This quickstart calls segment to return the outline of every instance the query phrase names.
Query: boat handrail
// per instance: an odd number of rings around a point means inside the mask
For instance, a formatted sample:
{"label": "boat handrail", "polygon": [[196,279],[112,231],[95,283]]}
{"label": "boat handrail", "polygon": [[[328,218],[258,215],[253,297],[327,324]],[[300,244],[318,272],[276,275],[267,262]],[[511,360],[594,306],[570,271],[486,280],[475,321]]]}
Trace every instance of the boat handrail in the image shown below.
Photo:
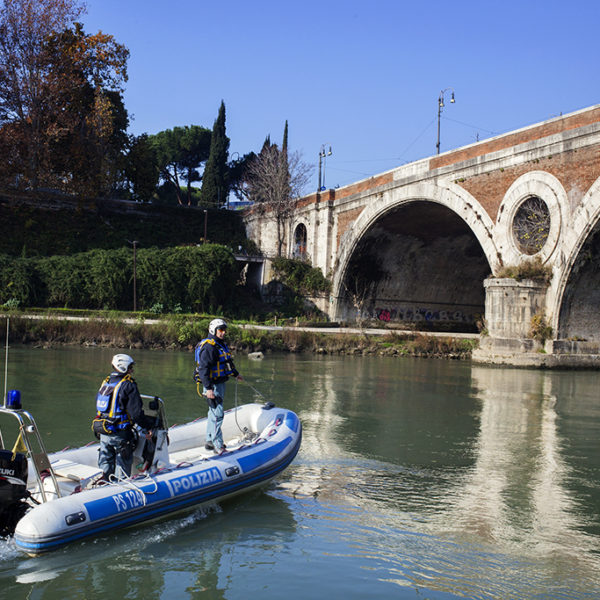
{"label": "boat handrail", "polygon": [[[35,474],[40,492],[43,502],[47,502],[46,492],[42,476],[42,472],[47,472],[51,477],[55,490],[56,496],[61,497],[59,486],[53,469],[50,463],[41,435],[33,417],[29,412],[23,409],[8,408],[0,405],[0,414],[6,414],[11,415],[16,418],[19,423],[19,435],[25,446],[27,453],[27,457],[30,458],[35,470]],[[36,453],[33,446],[31,436],[34,436],[39,451]]]}

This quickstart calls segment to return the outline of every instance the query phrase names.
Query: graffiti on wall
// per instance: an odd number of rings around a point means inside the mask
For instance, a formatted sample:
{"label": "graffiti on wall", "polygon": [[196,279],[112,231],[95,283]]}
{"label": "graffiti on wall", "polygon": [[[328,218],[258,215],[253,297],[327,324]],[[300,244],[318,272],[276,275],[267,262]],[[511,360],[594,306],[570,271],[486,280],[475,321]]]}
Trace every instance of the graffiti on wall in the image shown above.
{"label": "graffiti on wall", "polygon": [[471,323],[475,321],[475,316],[470,313],[466,313],[461,310],[452,310],[452,311],[427,307],[404,307],[400,308],[375,308],[373,312],[367,315],[362,316],[375,319],[387,323],[394,321],[408,321],[415,322],[419,321],[436,322],[442,321],[449,322]]}

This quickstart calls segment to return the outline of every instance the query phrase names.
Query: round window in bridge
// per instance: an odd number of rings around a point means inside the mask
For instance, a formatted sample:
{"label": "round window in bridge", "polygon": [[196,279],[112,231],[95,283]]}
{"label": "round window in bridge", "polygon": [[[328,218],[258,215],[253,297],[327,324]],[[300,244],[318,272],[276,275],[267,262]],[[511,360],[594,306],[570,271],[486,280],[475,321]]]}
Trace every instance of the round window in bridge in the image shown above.
{"label": "round window in bridge", "polygon": [[549,235],[551,222],[550,217],[550,212],[546,203],[540,198],[535,195],[524,200],[516,211],[512,226],[513,233],[519,251],[528,255],[533,255],[541,251]]}

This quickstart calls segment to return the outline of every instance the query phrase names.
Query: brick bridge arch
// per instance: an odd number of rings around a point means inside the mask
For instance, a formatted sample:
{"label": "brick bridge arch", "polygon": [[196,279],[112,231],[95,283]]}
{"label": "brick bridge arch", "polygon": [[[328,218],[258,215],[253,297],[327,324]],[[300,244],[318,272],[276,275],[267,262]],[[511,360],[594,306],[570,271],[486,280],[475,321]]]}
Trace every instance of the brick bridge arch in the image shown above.
{"label": "brick bridge arch", "polygon": [[[332,296],[323,300],[320,307],[333,319],[349,317],[353,306],[349,301],[348,276],[366,251],[382,258],[381,282],[375,291],[373,309],[397,292],[398,305],[411,298],[399,297],[415,290],[432,306],[429,317],[444,313],[441,306],[435,306],[435,284],[441,298],[454,284],[451,274],[458,272],[458,285],[473,306],[481,304],[489,336],[480,342],[481,354],[498,363],[514,352],[534,353],[540,346],[530,329],[534,317],[542,318],[552,331],[545,343],[547,355],[586,354],[594,365],[600,364],[600,154],[600,104],[456,150],[411,163],[345,187],[312,194],[298,200],[294,217],[287,222],[286,255],[294,255],[294,233],[299,224],[306,228],[306,257],[333,280]],[[531,254],[515,237],[514,222],[524,203],[539,197],[546,208],[548,220],[545,241]],[[276,222],[265,213],[249,212],[245,218],[248,234],[267,255],[276,253]],[[539,259],[553,274],[549,285],[498,278],[503,267],[518,266],[531,259]],[[421,280],[408,277],[406,258],[424,248],[422,263],[414,263],[413,270],[421,269]],[[460,260],[453,265],[444,260],[452,252],[468,261],[475,257],[470,269],[460,271]],[[445,299],[450,310],[462,304],[452,289]],[[409,283],[403,288],[390,284],[403,278]],[[406,321],[406,311],[396,320]],[[552,360],[543,358],[544,364],[551,366]],[[475,301],[472,288],[480,295]],[[423,285],[430,278],[428,291]]]}
{"label": "brick bridge arch", "polygon": [[[368,205],[341,237],[338,251],[337,262],[332,283],[332,301],[331,314],[337,320],[348,320],[349,313],[347,302],[347,280],[352,269],[352,261],[356,253],[360,251],[360,243],[374,226],[396,210],[398,218],[402,218],[402,208],[419,203],[431,203],[445,207],[462,219],[480,246],[490,271],[491,265],[495,265],[498,259],[498,252],[493,237],[494,224],[486,212],[473,196],[457,185],[452,183],[442,186],[430,183],[421,183],[383,191],[376,201]],[[428,317],[426,313],[445,314],[444,318],[448,319],[447,313],[451,310],[447,304],[438,302],[430,298],[424,299],[426,306],[413,304],[421,298],[413,298],[407,305],[406,298],[403,307],[391,306],[391,311],[402,311],[405,316],[410,310],[411,320],[422,320]],[[478,312],[484,313],[483,301]],[[478,283],[483,290],[483,277]],[[420,232],[415,230],[414,234],[418,236]],[[378,317],[376,313],[367,316]]]}

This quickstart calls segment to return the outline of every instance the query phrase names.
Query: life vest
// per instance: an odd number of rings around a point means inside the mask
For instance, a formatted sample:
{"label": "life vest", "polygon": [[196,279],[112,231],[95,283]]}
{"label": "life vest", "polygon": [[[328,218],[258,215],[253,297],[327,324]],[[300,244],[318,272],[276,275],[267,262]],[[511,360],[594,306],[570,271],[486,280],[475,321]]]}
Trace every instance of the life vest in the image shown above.
{"label": "life vest", "polygon": [[125,429],[132,426],[132,422],[123,405],[118,399],[121,386],[125,381],[133,381],[129,374],[127,374],[119,380],[111,382],[111,376],[108,376],[103,382],[97,394],[96,403],[97,415],[97,419],[104,421],[104,428],[112,432]]}
{"label": "life vest", "polygon": [[218,348],[219,353],[217,363],[211,368],[210,375],[210,379],[213,381],[217,381],[228,377],[234,375],[233,364],[233,359],[230,351],[226,344],[215,340],[211,338],[205,338],[196,346],[195,355],[196,363],[199,364],[200,354],[205,344],[210,344]]}

